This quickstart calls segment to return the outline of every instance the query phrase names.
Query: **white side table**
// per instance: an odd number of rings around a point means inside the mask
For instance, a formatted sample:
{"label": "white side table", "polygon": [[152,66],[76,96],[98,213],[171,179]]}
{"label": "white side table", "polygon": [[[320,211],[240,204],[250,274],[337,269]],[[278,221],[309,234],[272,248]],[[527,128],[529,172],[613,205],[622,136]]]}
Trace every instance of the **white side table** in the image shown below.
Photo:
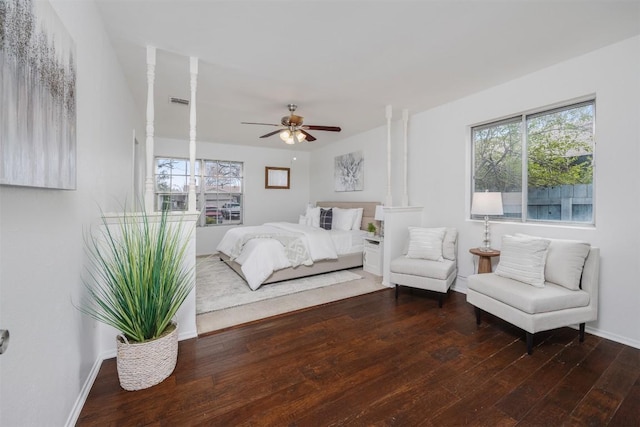
{"label": "white side table", "polygon": [[368,236],[364,238],[363,263],[363,270],[378,276],[382,276],[383,256],[383,248],[384,240],[379,236]]}

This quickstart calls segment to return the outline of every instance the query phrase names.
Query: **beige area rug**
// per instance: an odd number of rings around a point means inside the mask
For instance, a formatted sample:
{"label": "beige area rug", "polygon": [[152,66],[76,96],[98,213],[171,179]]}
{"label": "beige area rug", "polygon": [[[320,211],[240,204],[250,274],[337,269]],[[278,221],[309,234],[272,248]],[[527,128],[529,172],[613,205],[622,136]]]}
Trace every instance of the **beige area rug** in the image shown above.
{"label": "beige area rug", "polygon": [[[232,270],[216,256],[198,257],[196,265],[196,302],[198,335],[277,315],[388,288],[381,284],[381,278],[358,269],[345,270],[283,282],[265,285],[254,291]],[[224,283],[220,287],[214,283]]]}

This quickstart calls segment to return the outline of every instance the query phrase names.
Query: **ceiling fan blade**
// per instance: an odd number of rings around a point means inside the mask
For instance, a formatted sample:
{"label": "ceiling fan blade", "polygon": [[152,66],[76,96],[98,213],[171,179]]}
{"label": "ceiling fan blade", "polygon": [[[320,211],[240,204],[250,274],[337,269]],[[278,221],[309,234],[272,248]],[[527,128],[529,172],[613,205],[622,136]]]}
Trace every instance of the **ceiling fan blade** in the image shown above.
{"label": "ceiling fan blade", "polygon": [[317,139],[311,135],[304,130],[303,129],[299,129],[301,133],[302,133],[306,136],[306,140],[310,142],[314,141]]}
{"label": "ceiling fan blade", "polygon": [[282,126],[279,124],[273,124],[263,123],[245,122],[241,122],[241,124],[259,125],[274,126]]}
{"label": "ceiling fan blade", "polygon": [[266,138],[274,135],[282,131],[280,130],[282,129],[278,129],[278,130],[268,133],[264,135],[260,136],[260,138]]}
{"label": "ceiling fan blade", "polygon": [[340,132],[342,128],[335,126],[328,126],[308,125],[307,125],[302,126],[306,129],[313,130],[320,130],[325,131]]}

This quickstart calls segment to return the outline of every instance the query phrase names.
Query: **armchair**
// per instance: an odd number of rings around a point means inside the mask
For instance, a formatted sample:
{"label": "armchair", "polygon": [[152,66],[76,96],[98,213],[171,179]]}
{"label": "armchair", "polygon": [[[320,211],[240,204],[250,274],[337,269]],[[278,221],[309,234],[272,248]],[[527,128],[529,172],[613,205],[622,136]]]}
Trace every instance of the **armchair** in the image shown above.
{"label": "armchair", "polygon": [[403,255],[392,260],[390,264],[390,283],[395,285],[395,296],[397,300],[400,286],[433,291],[438,293],[438,307],[442,307],[444,298],[455,279],[457,275],[457,230],[453,228],[431,228],[409,227],[409,241]]}

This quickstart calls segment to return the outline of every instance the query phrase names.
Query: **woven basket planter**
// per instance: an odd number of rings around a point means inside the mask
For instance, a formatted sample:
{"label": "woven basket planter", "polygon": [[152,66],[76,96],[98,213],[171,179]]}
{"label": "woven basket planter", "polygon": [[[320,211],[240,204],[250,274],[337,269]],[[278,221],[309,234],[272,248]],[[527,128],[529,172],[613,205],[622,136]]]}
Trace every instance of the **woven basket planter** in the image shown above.
{"label": "woven basket planter", "polygon": [[141,343],[130,343],[121,335],[117,335],[117,368],[120,384],[123,389],[130,391],[145,389],[160,383],[172,373],[176,366],[178,349],[178,324],[172,323],[175,327],[167,333],[154,340]]}

